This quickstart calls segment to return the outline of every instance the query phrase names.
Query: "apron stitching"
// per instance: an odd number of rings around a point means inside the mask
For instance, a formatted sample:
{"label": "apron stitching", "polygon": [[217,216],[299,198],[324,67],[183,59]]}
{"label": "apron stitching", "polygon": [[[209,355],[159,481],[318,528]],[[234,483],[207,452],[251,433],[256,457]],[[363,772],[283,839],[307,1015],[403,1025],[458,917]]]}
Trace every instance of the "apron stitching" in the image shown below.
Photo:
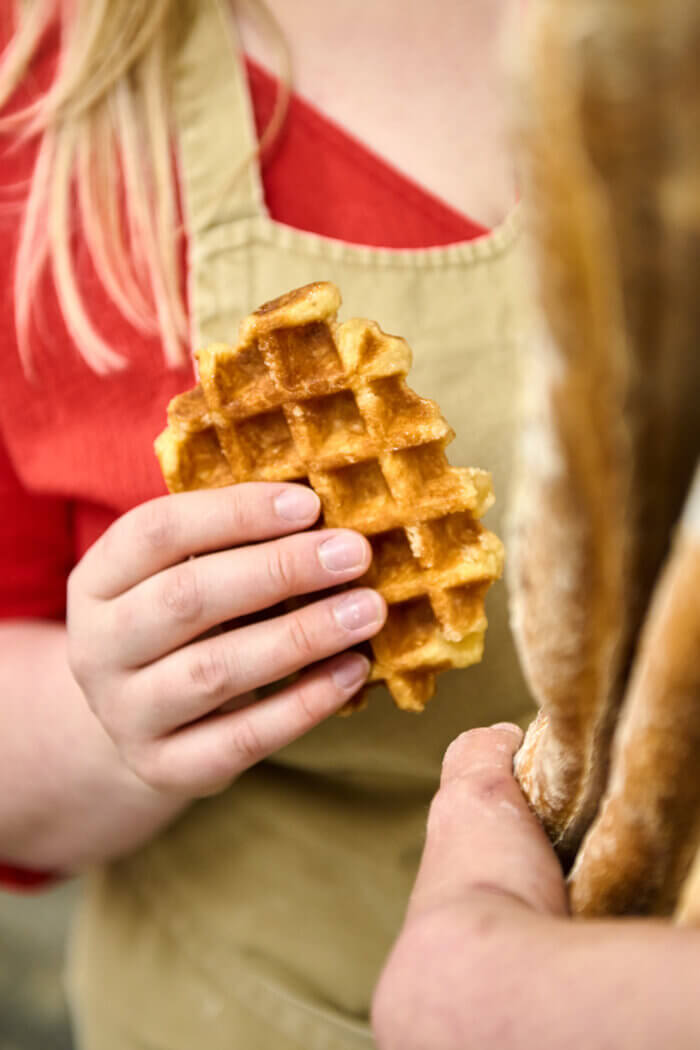
{"label": "apron stitching", "polygon": [[291,227],[263,216],[227,220],[198,235],[198,239],[193,241],[192,261],[199,266],[236,248],[247,248],[255,244],[277,245],[297,253],[301,257],[316,256],[362,268],[407,269],[466,269],[500,260],[514,248],[520,237],[520,210],[518,205],[504,223],[485,236],[469,241],[452,245],[421,249],[393,249],[359,245]]}

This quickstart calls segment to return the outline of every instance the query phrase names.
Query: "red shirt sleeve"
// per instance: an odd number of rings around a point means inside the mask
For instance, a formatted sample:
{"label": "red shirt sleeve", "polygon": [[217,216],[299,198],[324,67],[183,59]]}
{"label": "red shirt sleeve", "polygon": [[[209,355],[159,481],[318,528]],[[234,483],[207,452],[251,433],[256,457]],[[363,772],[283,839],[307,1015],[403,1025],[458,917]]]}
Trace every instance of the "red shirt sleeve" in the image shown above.
{"label": "red shirt sleeve", "polygon": [[55,498],[32,494],[25,489],[18,478],[0,437],[0,505],[3,509],[0,519],[0,619],[15,618],[39,618],[62,619],[65,614],[66,581],[73,559],[70,504]]}
{"label": "red shirt sleeve", "polygon": [[19,891],[29,891],[42,889],[54,883],[57,877],[51,874],[38,872],[15,868],[0,863],[0,889]]}

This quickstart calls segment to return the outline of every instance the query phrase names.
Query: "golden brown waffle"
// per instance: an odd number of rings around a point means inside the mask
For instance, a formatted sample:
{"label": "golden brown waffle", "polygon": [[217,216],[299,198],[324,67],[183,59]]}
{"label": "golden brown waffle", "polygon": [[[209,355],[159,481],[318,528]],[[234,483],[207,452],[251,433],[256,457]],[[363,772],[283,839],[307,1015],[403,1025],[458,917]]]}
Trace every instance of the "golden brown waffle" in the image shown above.
{"label": "golden brown waffle", "polygon": [[373,322],[357,319],[335,323],[341,297],[333,284],[322,282],[305,286],[261,307],[241,324],[237,347],[218,344],[197,352],[201,385],[175,398],[168,407],[168,428],[158,437],[155,448],[170,492],[252,481],[307,481],[320,496],[325,526],[353,528],[368,537],[373,549],[372,566],[361,582],[378,589],[390,606],[386,625],[371,643],[374,658],[369,682],[384,681],[399,708],[420,711],[434,692],[436,672],[477,663],[482,656],[486,621],[483,603],[486,590],[502,571],[502,542],[478,522],[493,501],[490,476],[482,470],[450,467],[444,449],[454,435],[434,402],[417,396],[404,382],[411,363],[411,351],[403,339],[387,335]]}

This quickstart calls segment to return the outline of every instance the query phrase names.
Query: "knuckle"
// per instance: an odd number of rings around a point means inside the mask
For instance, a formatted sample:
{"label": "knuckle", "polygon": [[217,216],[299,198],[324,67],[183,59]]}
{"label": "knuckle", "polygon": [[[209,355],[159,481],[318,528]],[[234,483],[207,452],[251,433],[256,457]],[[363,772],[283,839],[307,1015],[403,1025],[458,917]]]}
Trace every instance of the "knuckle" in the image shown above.
{"label": "knuckle", "polygon": [[505,773],[497,769],[484,767],[476,769],[468,769],[459,776],[442,783],[431,804],[428,820],[428,830],[437,835],[445,834],[457,823],[463,822],[466,812],[484,812],[505,799],[512,800],[514,781]]}
{"label": "knuckle", "polygon": [[137,535],[138,540],[154,553],[159,553],[172,547],[176,536],[176,526],[175,517],[167,497],[161,499],[153,500],[138,508],[138,512],[134,514],[131,524]]}
{"label": "knuckle", "polygon": [[226,488],[225,493],[227,498],[226,509],[230,529],[234,535],[244,534],[250,530],[250,520],[249,503],[253,501],[255,495],[249,484],[239,484]]}
{"label": "knuckle", "polygon": [[231,764],[231,752],[235,755],[237,760],[235,764],[238,769],[245,769],[255,764],[265,757],[267,753],[264,743],[257,729],[254,718],[250,716],[246,716],[237,721],[231,741],[231,750],[227,750],[226,762],[230,774]]}
{"label": "knuckle", "polygon": [[159,599],[161,606],[165,611],[169,618],[185,624],[197,623],[201,618],[204,607],[204,600],[199,579],[193,562],[187,562],[170,570],[165,574]]}
{"label": "knuckle", "polygon": [[214,700],[222,700],[227,699],[235,693],[234,682],[236,677],[232,664],[232,657],[229,651],[218,645],[210,644],[204,646],[192,656],[192,660],[188,672],[190,682],[198,692],[202,692]]}
{"label": "knuckle", "polygon": [[317,680],[311,681],[300,681],[296,687],[296,701],[304,724],[315,724],[322,710],[321,699],[334,689],[326,676],[322,681]]}
{"label": "knuckle", "polygon": [[114,688],[93,692],[85,691],[84,695],[89,708],[122,757],[125,749],[132,744],[132,735],[128,717],[125,717],[125,709],[124,698],[120,691]]}
{"label": "knuckle", "polygon": [[91,709],[103,728],[116,746],[121,751],[130,741],[133,730],[129,713],[132,709],[129,692],[128,682],[113,680],[94,691],[94,695],[85,695]]}
{"label": "knuckle", "polygon": [[121,638],[131,638],[139,628],[138,608],[133,601],[131,595],[127,593],[109,602],[109,617],[112,637]]}
{"label": "knuckle", "polygon": [[262,519],[267,518],[269,513],[266,507],[266,502],[261,499],[261,495],[267,486],[265,482],[243,482],[221,489],[222,499],[225,503],[222,507],[222,515],[225,515],[226,524],[230,535],[237,537],[237,542],[246,543],[246,537],[250,537],[257,533]]}
{"label": "knuckle", "polygon": [[466,778],[466,784],[473,800],[490,803],[508,797],[512,789],[513,780],[509,775],[497,769],[482,769],[469,772]]}
{"label": "knuckle", "polygon": [[124,760],[129,769],[143,782],[156,791],[170,791],[174,786],[163,761],[161,749],[156,741],[131,742],[122,752]]}
{"label": "knuckle", "polygon": [[318,657],[316,642],[308,621],[308,616],[301,612],[290,615],[288,623],[288,631],[289,641],[295,658],[304,665],[315,661]]}
{"label": "knuckle", "polygon": [[296,574],[293,555],[284,543],[275,543],[270,546],[267,561],[267,574],[274,592],[286,595],[293,593]]}

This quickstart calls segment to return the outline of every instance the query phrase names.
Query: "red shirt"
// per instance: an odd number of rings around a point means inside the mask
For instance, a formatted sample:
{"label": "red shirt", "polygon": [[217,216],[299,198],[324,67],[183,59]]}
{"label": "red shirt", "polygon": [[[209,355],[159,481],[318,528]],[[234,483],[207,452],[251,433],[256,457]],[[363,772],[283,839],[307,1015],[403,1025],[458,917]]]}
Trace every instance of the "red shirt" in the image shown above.
{"label": "red shirt", "polygon": [[[165,368],[159,341],[134,331],[109,301],[79,242],[74,247],[81,285],[95,325],[130,362],[128,369],[101,377],[88,369],[76,352],[64,325],[49,274],[43,280],[34,338],[37,380],[33,385],[23,376],[16,345],[11,295],[18,212],[0,207],[0,501],[0,617],[64,618],[66,578],[73,565],[116,517],[143,501],[166,492],[152,448],[154,438],[164,426],[168,400],[195,382],[191,363],[175,370]],[[408,179],[297,97],[292,98],[286,124],[262,173],[267,206],[273,219],[291,226],[349,242],[392,248],[422,248],[473,239],[486,231]],[[253,64],[247,66],[258,132],[267,123],[274,103],[275,85],[271,77]],[[0,164],[0,195],[29,176],[36,147],[3,152]],[[48,40],[35,64],[32,86],[47,84],[55,61],[55,41]],[[0,866],[0,882],[20,888],[40,884],[47,877]],[[17,101],[26,99],[27,85],[17,93]],[[183,277],[186,263],[183,244]]]}

